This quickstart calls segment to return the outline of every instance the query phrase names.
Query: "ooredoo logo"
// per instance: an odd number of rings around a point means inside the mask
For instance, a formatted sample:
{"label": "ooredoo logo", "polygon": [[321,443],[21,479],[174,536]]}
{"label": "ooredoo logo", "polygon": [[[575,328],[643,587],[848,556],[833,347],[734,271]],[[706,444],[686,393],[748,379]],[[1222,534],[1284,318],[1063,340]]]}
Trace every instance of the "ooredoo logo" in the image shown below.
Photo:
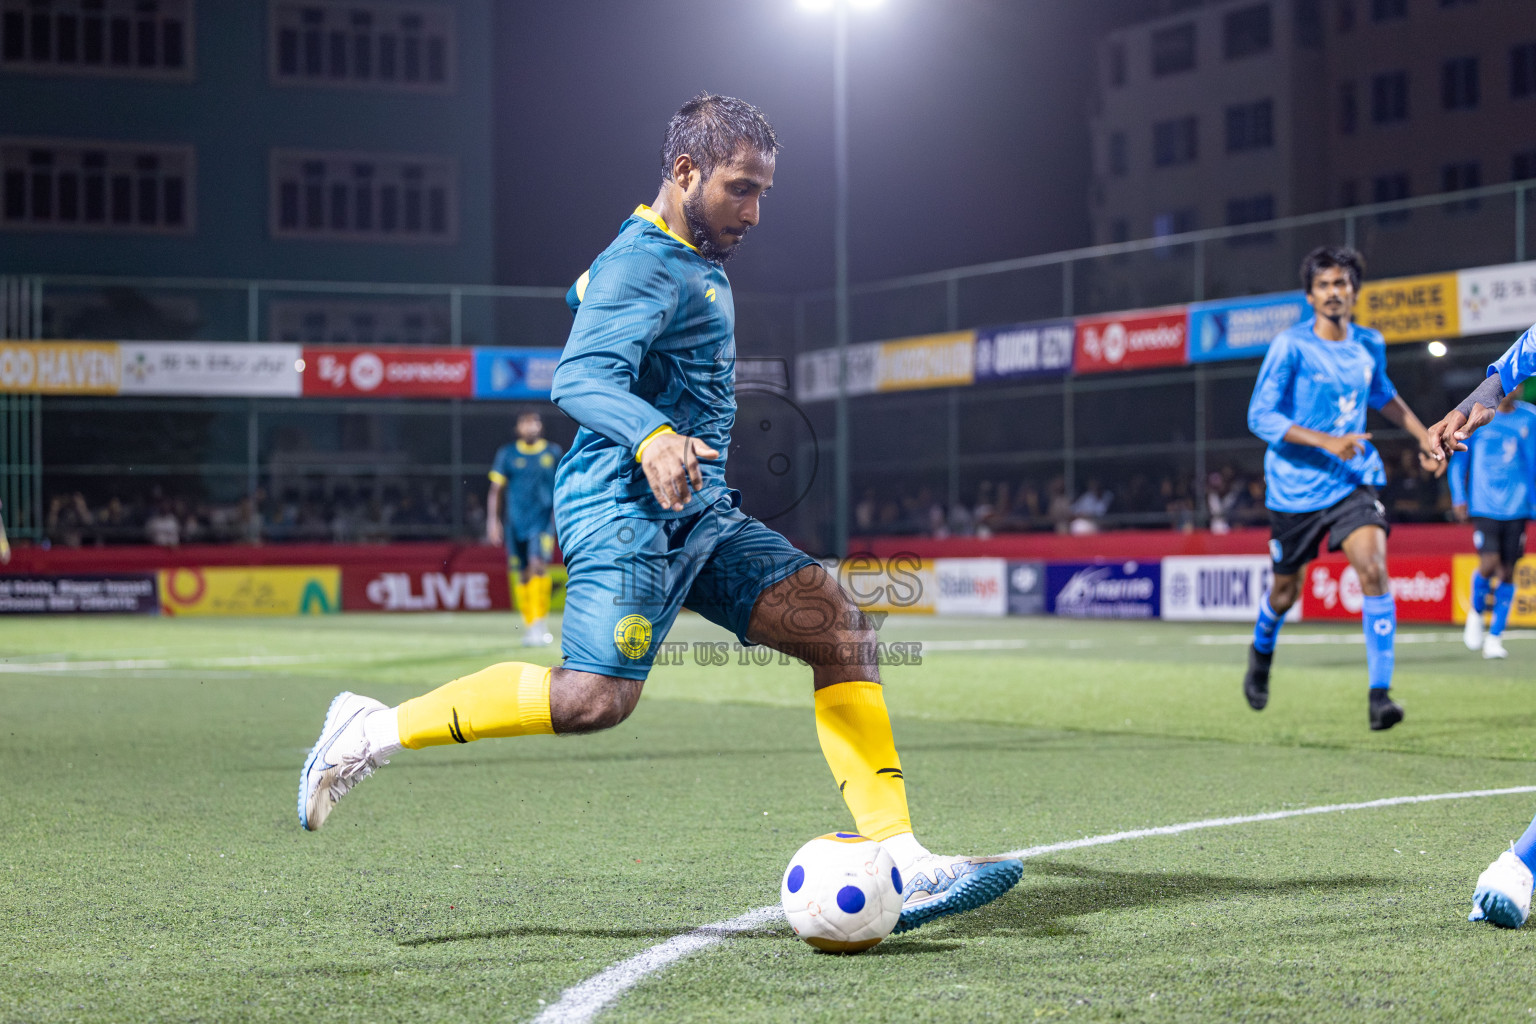
{"label": "ooredoo logo", "polygon": [[361,391],[373,391],[384,380],[384,364],[382,358],[371,352],[363,352],[354,357],[349,368],[349,376],[354,387]]}
{"label": "ooredoo logo", "polygon": [[1078,370],[1109,370],[1180,364],[1184,361],[1188,319],[1183,311],[1113,319],[1080,321],[1078,327]]}

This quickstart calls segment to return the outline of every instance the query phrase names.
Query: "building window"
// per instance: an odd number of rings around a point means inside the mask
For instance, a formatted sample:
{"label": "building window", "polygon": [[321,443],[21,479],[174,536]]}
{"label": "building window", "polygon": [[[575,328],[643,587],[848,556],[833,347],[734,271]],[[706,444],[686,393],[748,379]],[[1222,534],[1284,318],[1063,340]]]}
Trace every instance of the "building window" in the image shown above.
{"label": "building window", "polygon": [[325,153],[278,150],[271,157],[271,230],[273,237],[330,240],[425,242],[451,243],[457,239],[457,170],[453,159],[434,156]]}
{"label": "building window", "polygon": [[0,0],[0,70],[163,79],[190,79],[193,73],[192,0]]}
{"label": "building window", "polygon": [[1354,0],[1338,0],[1337,17],[1337,29],[1340,34],[1348,34],[1354,30],[1356,22],[1356,13]]}
{"label": "building window", "polygon": [[273,83],[358,87],[447,93],[453,90],[455,75],[454,18],[451,6],[436,4],[408,4],[322,0],[271,0],[269,12],[269,71]]}
{"label": "building window", "polygon": [[[1463,161],[1442,166],[1442,179],[1441,190],[1445,193],[1478,188],[1482,185],[1481,166],[1478,161]],[[1457,213],[1475,210],[1481,205],[1475,198],[1463,201],[1449,204],[1445,207],[1447,213]]]}
{"label": "building window", "polygon": [[1407,18],[1407,0],[1371,0],[1372,21],[1379,22]]}
{"label": "building window", "polygon": [[1154,165],[1160,167],[1172,166],[1194,162],[1198,157],[1198,118],[1191,116],[1155,123],[1154,128]]}
{"label": "building window", "polygon": [[1513,155],[1511,166],[1511,180],[1520,181],[1536,178],[1536,148],[1519,152]]}
{"label": "building window", "polygon": [[0,202],[0,227],[68,231],[189,234],[193,231],[194,160],[192,147],[9,138],[0,138],[0,167],[3,171],[3,198]]}
{"label": "building window", "polygon": [[1226,110],[1225,124],[1226,128],[1226,150],[1230,153],[1269,148],[1273,145],[1273,100],[1267,99],[1251,103],[1229,106]]}
{"label": "building window", "polygon": [[1191,70],[1196,67],[1196,25],[1190,22],[1152,32],[1151,42],[1152,52],[1152,72],[1155,77]]}
{"label": "building window", "polygon": [[1108,148],[1108,170],[1111,175],[1116,177],[1123,176],[1128,172],[1128,164],[1127,139],[1125,133],[1117,131],[1109,135]]}
{"label": "building window", "polygon": [[[1372,183],[1372,201],[1376,203],[1388,202],[1410,198],[1410,184],[1408,174],[1399,172],[1374,177]],[[1382,224],[1405,221],[1410,217],[1408,210],[1377,214],[1377,221]]]}
{"label": "building window", "polygon": [[1354,82],[1345,82],[1340,84],[1339,101],[1339,128],[1341,135],[1353,135],[1357,129],[1358,117],[1357,90]]}
{"label": "building window", "polygon": [[1477,0],[1439,0],[1439,6],[1445,8],[1463,6],[1469,6],[1475,3]]}
{"label": "building window", "polygon": [[1478,106],[1480,97],[1478,61],[1476,57],[1461,57],[1445,61],[1442,68],[1442,96],[1444,108],[1448,110],[1474,109]]}
{"label": "building window", "polygon": [[1406,72],[1399,71],[1374,76],[1372,80],[1372,121],[1377,124],[1386,124],[1403,121],[1408,118],[1408,80]]}
{"label": "building window", "polygon": [[[1268,193],[1229,200],[1226,207],[1226,222],[1228,226],[1235,226],[1265,222],[1275,219],[1275,205],[1274,196]],[[1230,245],[1260,244],[1273,241],[1274,237],[1273,232],[1252,232],[1233,236],[1227,240]]]}
{"label": "building window", "polygon": [[1322,7],[1322,0],[1295,0],[1294,17],[1297,47],[1312,49],[1321,46],[1323,42],[1324,21]]}
{"label": "building window", "polygon": [[1107,56],[1107,69],[1109,85],[1114,88],[1124,87],[1126,80],[1126,54],[1124,44],[1116,41],[1109,46]]}
{"label": "building window", "polygon": [[1269,4],[1265,3],[1236,10],[1226,14],[1223,23],[1224,56],[1228,59],[1236,59],[1270,51],[1272,44],[1271,10]]}
{"label": "building window", "polygon": [[1512,99],[1518,99],[1536,96],[1536,42],[1513,47],[1510,52],[1510,94]]}
{"label": "building window", "polygon": [[1159,238],[1194,231],[1198,225],[1198,214],[1194,208],[1182,208],[1176,210],[1155,214],[1153,220],[1153,236]]}

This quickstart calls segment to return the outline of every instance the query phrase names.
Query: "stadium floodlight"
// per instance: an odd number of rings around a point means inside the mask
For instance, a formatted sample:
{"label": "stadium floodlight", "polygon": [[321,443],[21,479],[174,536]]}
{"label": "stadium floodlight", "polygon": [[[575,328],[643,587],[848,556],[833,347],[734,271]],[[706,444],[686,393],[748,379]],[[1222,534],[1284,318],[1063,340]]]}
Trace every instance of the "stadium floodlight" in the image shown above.
{"label": "stadium floodlight", "polygon": [[850,10],[868,11],[880,6],[883,0],[797,0],[803,9],[832,14],[834,42],[833,65],[834,174],[835,190],[834,240],[837,372],[835,460],[835,496],[834,551],[839,560],[848,557],[850,500],[849,489],[850,468],[847,381],[847,353],[850,331],[848,265],[848,84],[847,79],[849,16]]}
{"label": "stadium floodlight", "polygon": [[1430,356],[1437,358],[1444,357],[1448,351],[1446,344],[1440,340],[1434,340],[1428,343],[1427,349]]}

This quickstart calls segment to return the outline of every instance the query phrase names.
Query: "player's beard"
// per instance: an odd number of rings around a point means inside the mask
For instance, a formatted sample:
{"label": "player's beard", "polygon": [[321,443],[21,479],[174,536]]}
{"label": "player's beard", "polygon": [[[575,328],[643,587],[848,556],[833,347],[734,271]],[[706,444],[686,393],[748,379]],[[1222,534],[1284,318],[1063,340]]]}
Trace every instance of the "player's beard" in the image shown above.
{"label": "player's beard", "polygon": [[738,240],[734,245],[727,247],[720,245],[716,240],[715,234],[710,228],[705,214],[703,200],[703,192],[701,188],[698,192],[684,200],[683,209],[684,215],[701,257],[717,265],[722,266],[733,257],[742,242]]}

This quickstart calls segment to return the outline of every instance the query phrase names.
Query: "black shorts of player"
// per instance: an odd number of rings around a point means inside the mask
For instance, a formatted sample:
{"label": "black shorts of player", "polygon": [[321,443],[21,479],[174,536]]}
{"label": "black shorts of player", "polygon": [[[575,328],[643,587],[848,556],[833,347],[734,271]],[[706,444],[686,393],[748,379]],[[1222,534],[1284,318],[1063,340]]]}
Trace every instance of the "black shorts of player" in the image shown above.
{"label": "black shorts of player", "polygon": [[1497,555],[1502,565],[1511,569],[1525,554],[1525,537],[1527,521],[1523,519],[1504,520],[1473,516],[1470,521],[1474,528],[1474,541],[1480,555]]}
{"label": "black shorts of player", "polygon": [[1302,513],[1289,513],[1269,510],[1272,535],[1270,553],[1276,575],[1296,575],[1315,556],[1324,533],[1329,535],[1329,551],[1338,551],[1348,536],[1360,527],[1377,526],[1390,532],[1384,509],[1373,486],[1360,485],[1346,497],[1326,509]]}

